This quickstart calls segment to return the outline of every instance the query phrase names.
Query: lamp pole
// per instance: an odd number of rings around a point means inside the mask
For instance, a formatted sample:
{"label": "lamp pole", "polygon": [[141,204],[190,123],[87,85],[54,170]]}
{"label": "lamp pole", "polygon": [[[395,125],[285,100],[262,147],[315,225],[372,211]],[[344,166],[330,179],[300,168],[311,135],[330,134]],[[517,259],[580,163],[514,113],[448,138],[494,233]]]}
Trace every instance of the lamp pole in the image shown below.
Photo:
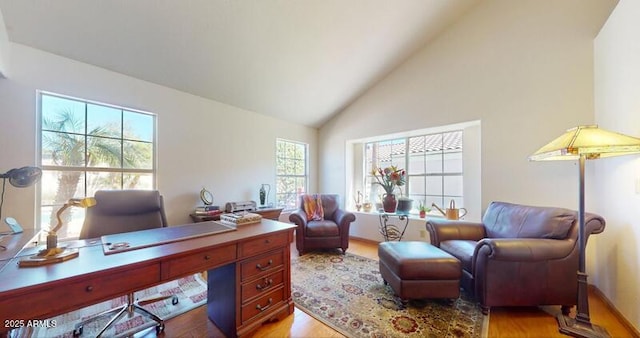
{"label": "lamp pole", "polygon": [[579,212],[578,216],[579,228],[579,233],[578,237],[579,243],[579,269],[577,273],[578,285],[578,290],[577,311],[576,320],[582,323],[586,323],[590,325],[589,307],[588,300],[588,289],[586,269],[586,245],[585,234],[586,230],[585,217],[585,171],[586,155],[581,154],[579,158]]}
{"label": "lamp pole", "polygon": [[576,337],[594,338],[597,337],[610,337],[608,333],[604,328],[594,325],[590,322],[588,298],[588,288],[585,259],[586,253],[586,245],[585,202],[585,170],[586,154],[579,154],[579,204],[578,215],[579,231],[578,235],[579,255],[579,264],[577,274],[577,280],[578,284],[577,295],[576,318],[574,319],[561,313],[557,317],[560,332],[564,334]]}

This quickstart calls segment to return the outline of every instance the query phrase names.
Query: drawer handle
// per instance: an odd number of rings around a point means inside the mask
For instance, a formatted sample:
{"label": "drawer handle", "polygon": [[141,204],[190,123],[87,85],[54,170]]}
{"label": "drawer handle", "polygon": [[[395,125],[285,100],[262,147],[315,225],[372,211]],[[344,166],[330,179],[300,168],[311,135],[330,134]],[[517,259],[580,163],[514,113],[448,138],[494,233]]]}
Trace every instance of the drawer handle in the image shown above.
{"label": "drawer handle", "polygon": [[267,265],[263,267],[259,262],[256,266],[257,270],[258,269],[262,271],[265,271],[269,269],[273,263],[273,261],[274,260],[270,259],[267,264]]}
{"label": "drawer handle", "polygon": [[259,304],[256,305],[256,309],[257,309],[262,312],[268,309],[271,305],[273,300],[271,299],[273,298],[269,298],[267,303],[264,307]]}
{"label": "drawer handle", "polygon": [[261,291],[265,289],[270,287],[273,283],[273,281],[274,280],[265,278],[263,281],[264,281],[264,283],[263,285],[259,284],[256,285],[256,289]]}
{"label": "drawer handle", "polygon": [[270,244],[271,243],[270,239],[265,239],[265,244]]}
{"label": "drawer handle", "polygon": [[85,288],[86,292],[92,292],[94,290],[93,286],[90,285]]}
{"label": "drawer handle", "polygon": [[204,258],[206,260],[210,260],[211,259],[210,255],[205,255]]}

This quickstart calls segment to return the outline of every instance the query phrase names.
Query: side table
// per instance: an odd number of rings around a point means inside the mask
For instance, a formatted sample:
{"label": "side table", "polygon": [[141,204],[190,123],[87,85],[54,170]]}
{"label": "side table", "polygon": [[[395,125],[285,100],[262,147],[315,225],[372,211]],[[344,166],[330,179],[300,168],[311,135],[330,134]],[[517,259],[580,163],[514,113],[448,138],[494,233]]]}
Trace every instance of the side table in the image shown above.
{"label": "side table", "polygon": [[[409,218],[407,215],[391,213],[381,213],[379,216],[380,227],[379,229],[385,241],[395,241],[393,240],[401,241],[409,222]],[[388,221],[393,218],[393,219],[397,219],[399,226],[394,224]],[[403,222],[404,224],[401,232],[399,225],[401,227]]]}

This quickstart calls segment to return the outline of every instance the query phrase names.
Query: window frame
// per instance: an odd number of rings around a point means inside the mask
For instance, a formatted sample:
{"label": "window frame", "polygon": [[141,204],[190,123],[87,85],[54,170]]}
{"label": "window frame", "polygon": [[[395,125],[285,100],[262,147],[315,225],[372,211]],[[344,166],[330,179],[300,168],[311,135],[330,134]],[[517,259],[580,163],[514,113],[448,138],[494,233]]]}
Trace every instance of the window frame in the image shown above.
{"label": "window frame", "polygon": [[[158,134],[157,130],[158,118],[157,114],[137,109],[120,106],[46,91],[38,90],[37,95],[36,118],[36,161],[44,173],[51,172],[81,172],[84,181],[78,183],[83,185],[83,196],[72,196],[79,198],[87,197],[88,187],[87,174],[114,173],[121,175],[119,190],[123,189],[126,182],[122,177],[128,174],[146,174],[150,176],[150,189],[157,189],[157,166],[158,162],[157,147]],[[83,165],[73,165],[63,166],[48,164],[44,164],[44,155],[43,136],[44,132],[60,132],[53,130],[45,130],[43,123],[44,116],[43,109],[43,96],[78,102],[84,106],[84,133],[72,132],[67,133],[85,138],[83,141],[85,145]],[[88,127],[89,123],[87,119],[90,105],[119,110],[121,131],[119,137],[110,136],[103,137],[120,143],[120,163],[118,167],[89,166],[87,159],[87,139],[91,137],[101,137],[89,134]],[[146,140],[129,138],[125,136],[124,121],[125,114],[142,114],[151,117],[150,131],[152,135]],[[125,147],[125,142],[151,145],[151,158],[148,162],[151,168],[128,168],[123,160],[126,156]],[[43,208],[51,208],[55,210],[61,206],[54,201],[50,204],[43,205],[43,190],[42,183],[37,186],[36,211],[36,229],[46,228],[47,224],[43,224]],[[83,208],[74,208],[74,212],[85,214]]]}
{"label": "window frame", "polygon": [[[395,188],[400,190],[399,195],[408,197],[414,200],[411,213],[417,213],[420,201],[432,201],[437,200],[439,206],[446,206],[452,198],[456,201],[456,206],[464,206],[464,190],[461,186],[459,195],[447,194],[445,182],[447,177],[460,177],[461,184],[464,184],[464,165],[463,161],[464,143],[464,128],[433,132],[404,135],[393,137],[375,138],[362,143],[363,150],[362,163],[363,172],[362,177],[362,185],[366,200],[378,202],[376,195],[382,188],[371,183],[375,181],[370,171],[375,167],[385,168],[393,164],[400,169],[405,169],[407,173],[405,185]],[[411,156],[415,153],[420,153],[426,158],[428,151],[416,152],[411,151],[411,139],[422,137],[441,136],[440,150],[431,153],[435,155],[440,155],[440,173],[429,173],[425,168],[424,173],[416,174],[410,170]],[[394,155],[393,149],[389,151],[388,159],[385,164],[380,161],[380,157],[376,158],[377,153],[382,146],[393,143],[398,144],[404,143],[403,153]],[[445,171],[445,154],[458,153],[460,157],[460,171],[453,172]],[[427,193],[426,181],[428,177],[440,177],[441,193],[437,195]],[[460,133],[460,146],[453,150],[445,148],[445,139],[444,134]],[[423,194],[409,194],[412,190],[412,178],[425,177]],[[368,146],[378,149],[372,152],[372,158],[369,162]],[[430,208],[432,203],[426,202],[425,206]],[[398,158],[403,158],[402,164],[398,162]],[[420,199],[415,199],[419,195]]]}
{"label": "window frame", "polygon": [[[275,203],[277,207],[282,207],[284,212],[293,211],[299,207],[299,199],[300,195],[306,193],[309,187],[309,144],[302,142],[280,138],[276,138],[275,153]],[[289,144],[297,146],[303,146],[304,148],[303,156],[304,168],[304,174],[280,174],[278,169],[279,161],[282,157],[279,152],[279,143]],[[279,192],[279,183],[281,178],[293,178],[294,180],[303,179],[304,181],[303,191],[291,192]],[[284,194],[290,195],[284,199],[287,200],[293,197],[295,202],[293,206],[282,202],[281,195]]]}

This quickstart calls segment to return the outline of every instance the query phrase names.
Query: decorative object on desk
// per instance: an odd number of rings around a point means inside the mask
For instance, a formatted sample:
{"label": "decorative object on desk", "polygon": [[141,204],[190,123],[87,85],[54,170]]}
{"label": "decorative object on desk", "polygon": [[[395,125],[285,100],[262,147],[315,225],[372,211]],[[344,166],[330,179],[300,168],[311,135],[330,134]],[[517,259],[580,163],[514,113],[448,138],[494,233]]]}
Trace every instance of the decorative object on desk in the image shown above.
{"label": "decorative object on desk", "polygon": [[398,200],[396,213],[404,215],[409,215],[410,212],[412,208],[412,204],[413,200],[407,197],[399,197]]}
{"label": "decorative object on desk", "polygon": [[23,229],[16,219],[12,217],[6,217],[4,222],[8,225],[11,230],[11,232],[5,233],[0,233],[0,235],[13,234],[22,233]]}
{"label": "decorative object on desk", "polygon": [[0,196],[0,219],[2,219],[2,208],[4,200],[4,196],[6,181],[8,179],[10,184],[15,187],[19,188],[23,188],[28,187],[34,184],[39,181],[42,175],[42,171],[39,167],[34,167],[24,166],[26,167],[12,169],[3,174],[0,174],[0,178],[2,178],[2,190]]}
{"label": "decorative object on desk", "polygon": [[92,197],[80,199],[76,198],[69,199],[56,213],[57,221],[57,225],[48,231],[46,249],[41,250],[38,254],[25,258],[19,261],[19,266],[22,267],[37,266],[60,262],[77,257],[79,253],[78,249],[69,249],[65,247],[58,247],[57,231],[61,228],[63,224],[61,216],[64,211],[70,207],[75,206],[84,208],[88,208],[96,205],[96,200]]}
{"label": "decorative object on desk", "polygon": [[[444,211],[434,203],[432,203],[432,207],[434,207],[441,213],[445,216],[446,219],[451,220],[458,220],[462,218],[467,214],[467,210],[464,208],[459,208],[459,209],[455,207],[455,200],[452,199],[450,202],[449,208],[446,208],[445,211]],[[461,215],[460,212],[462,209],[463,213]]]}
{"label": "decorative object on desk", "polygon": [[297,258],[292,258],[291,267],[292,296],[296,307],[344,335],[348,337],[465,337],[478,338],[487,336],[489,318],[481,313],[479,306],[463,290],[458,298],[451,305],[448,301],[438,300],[421,300],[411,301],[405,306],[389,285],[384,285],[377,261],[348,253],[343,255],[336,251],[311,253]]}
{"label": "decorative object on desk", "polygon": [[201,200],[205,206],[209,206],[213,204],[213,200],[214,200],[212,193],[205,188],[203,187],[200,192],[200,198]]}
{"label": "decorative object on desk", "polygon": [[421,201],[419,207],[419,217],[421,218],[425,218],[427,213],[431,211],[431,208],[427,207],[426,206],[423,201]]}
{"label": "decorative object on desk", "polygon": [[[207,300],[207,284],[200,274],[195,274],[140,291],[135,293],[136,298],[147,299],[155,299],[169,293],[179,296],[181,301],[174,304],[170,299],[142,305],[147,309],[167,319],[172,318],[193,309],[206,304]],[[72,337],[75,325],[88,318],[92,318],[105,311],[122,306],[128,299],[124,296],[115,299],[100,303],[45,320],[44,323],[51,323],[55,320],[56,325],[25,327],[18,332],[18,337]],[[148,318],[137,313],[132,316],[119,321],[102,335],[106,337],[122,337],[129,336],[146,328],[153,327],[156,323]],[[106,317],[93,321],[83,327],[83,337],[95,337],[110,318]]]}
{"label": "decorative object on desk", "polygon": [[270,191],[270,185],[268,184],[262,184],[259,191],[260,205],[263,208],[267,206],[265,205],[268,200],[268,198]]}
{"label": "decorative object on desk", "polygon": [[588,301],[587,276],[585,269],[586,242],[585,233],[585,194],[584,181],[586,160],[640,153],[640,139],[601,129],[596,125],[590,126],[579,126],[568,130],[562,135],[541,148],[528,158],[532,161],[565,160],[579,160],[579,209],[578,213],[579,231],[578,241],[579,247],[579,265],[577,274],[578,286],[577,312],[575,319],[560,313],[557,318],[560,333],[578,337],[609,337],[605,329],[590,322]]}

